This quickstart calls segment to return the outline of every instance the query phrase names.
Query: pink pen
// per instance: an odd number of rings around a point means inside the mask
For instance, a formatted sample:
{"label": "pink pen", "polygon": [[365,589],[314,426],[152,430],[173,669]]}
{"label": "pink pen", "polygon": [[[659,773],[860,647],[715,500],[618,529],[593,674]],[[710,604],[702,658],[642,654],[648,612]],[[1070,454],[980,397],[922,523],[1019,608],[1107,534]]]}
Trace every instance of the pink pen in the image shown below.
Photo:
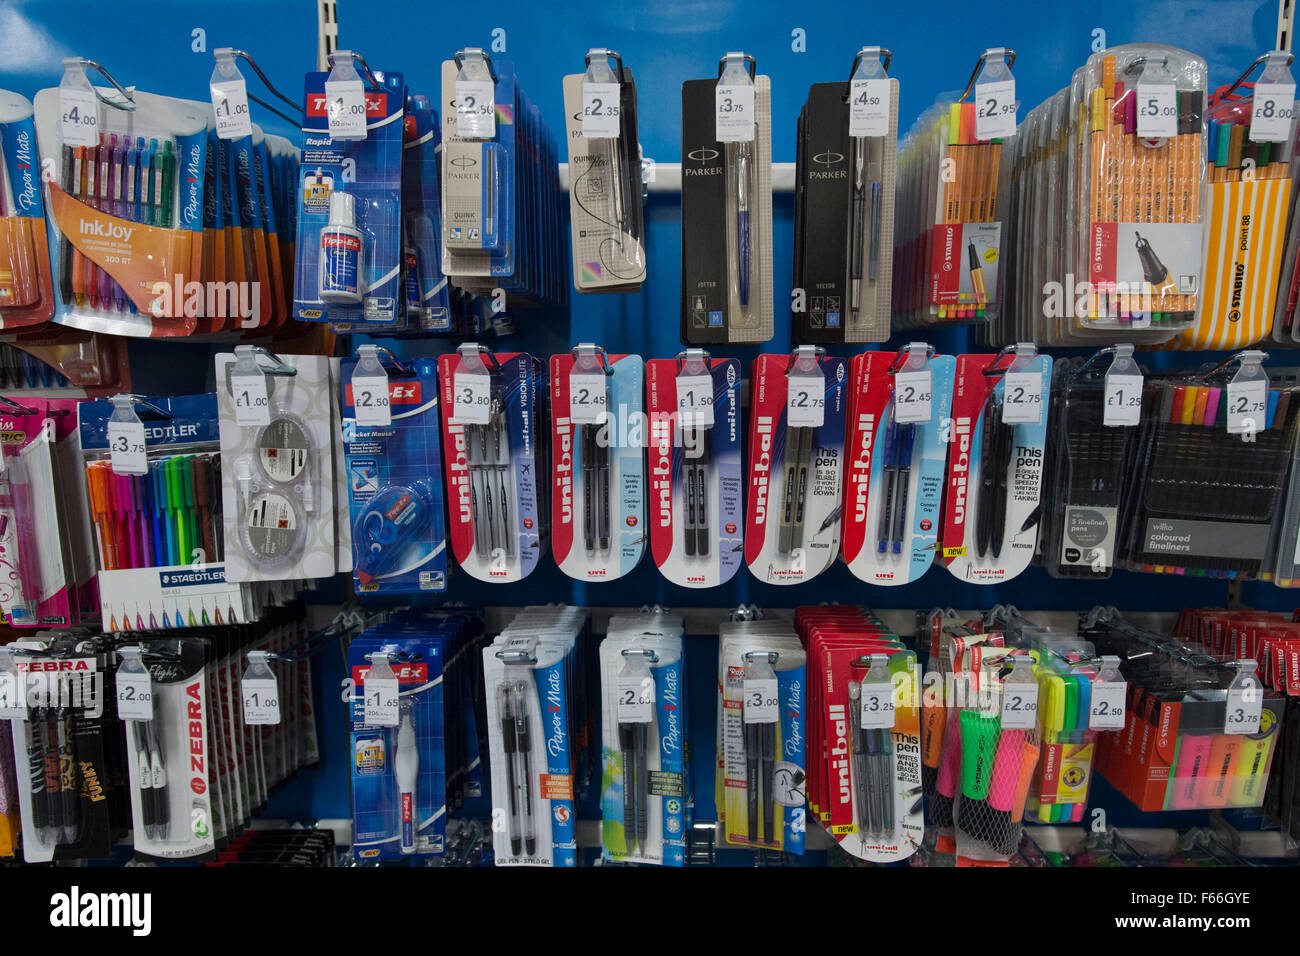
{"label": "pink pen", "polygon": [[1210,387],[1203,424],[1207,427],[1212,428],[1215,424],[1217,420],[1217,415],[1222,389],[1219,387]]}
{"label": "pink pen", "polygon": [[125,557],[128,568],[137,568],[141,566],[138,559],[138,538],[134,510],[134,503],[131,488],[131,480],[129,476],[115,475],[114,500],[119,520],[125,531],[126,551]]}

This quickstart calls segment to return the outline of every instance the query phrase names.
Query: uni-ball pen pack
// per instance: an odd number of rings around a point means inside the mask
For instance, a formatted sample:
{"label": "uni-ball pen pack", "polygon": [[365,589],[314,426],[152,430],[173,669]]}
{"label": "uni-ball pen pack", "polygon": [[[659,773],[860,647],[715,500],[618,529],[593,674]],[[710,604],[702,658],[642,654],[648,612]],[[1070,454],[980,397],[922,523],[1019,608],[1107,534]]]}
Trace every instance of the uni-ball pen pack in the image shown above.
{"label": "uni-ball pen pack", "polygon": [[404,127],[402,170],[403,298],[408,331],[445,332],[450,330],[449,294],[448,281],[442,270],[441,242],[442,214],[439,174],[439,157],[442,133],[439,111],[432,109],[428,97],[408,94]]}
{"label": "uni-ball pen pack", "polygon": [[768,584],[795,584],[814,578],[832,564],[839,552],[845,423],[849,394],[849,360],[826,356],[819,346],[797,346],[791,355],[760,355],[751,364],[745,557],[752,575]]}
{"label": "uni-ball pen pack", "polygon": [[114,87],[93,88],[86,75],[87,59],[68,57],[59,87],[38,91],[35,101],[36,128],[41,155],[54,163],[55,176],[47,185],[50,259],[57,292],[56,322],[77,328],[120,335],[163,337],[186,335],[196,329],[196,310],[186,304],[186,288],[201,275],[208,105]]}
{"label": "uni-ball pen pack", "polygon": [[680,340],[685,345],[765,342],[773,336],[771,137],[771,94],[769,77],[757,74],[753,56],[730,52],[720,59],[717,78],[685,81],[682,86],[682,290]]}
{"label": "uni-ball pen pack", "polygon": [[442,404],[443,442],[449,514],[448,537],[455,561],[466,573],[481,580],[509,583],[523,578],[533,571],[548,540],[550,511],[546,505],[544,484],[549,472],[546,365],[526,353],[493,353],[475,343],[461,345],[457,352],[438,357]]}
{"label": "uni-ball pen pack", "polygon": [[740,450],[741,414],[739,361],[712,357],[702,349],[687,349],[675,359],[654,359],[647,362],[648,470],[651,481],[647,501],[651,546],[656,565],[667,580],[686,587],[710,587],[729,581],[743,561],[743,480]]}
{"label": "uni-ball pen pack", "polygon": [[20,95],[0,89],[0,329],[8,330],[31,326],[48,320],[54,313],[54,299],[46,232],[44,194],[32,104]]}
{"label": "uni-ball pen pack", "polygon": [[[360,346],[361,359],[345,358],[341,365],[343,433],[355,585],[359,593],[412,594],[446,590],[446,551],[438,410],[439,396],[435,361],[421,358],[408,365],[396,362],[385,368],[374,354],[375,346]],[[390,424],[367,418],[360,406],[375,399],[366,393],[376,385],[386,385]]]}
{"label": "uni-ball pen pack", "polygon": [[973,583],[994,583],[1015,577],[1028,566],[1036,551],[1041,512],[1040,503],[1047,429],[1046,409],[1051,381],[1052,359],[1028,345],[1009,348],[997,355],[961,354],[956,361],[943,523],[939,557],[955,578]]}
{"label": "uni-ball pen pack", "polygon": [[[949,419],[955,361],[952,356],[935,355],[906,349],[899,354],[881,351],[861,353],[852,360],[846,453],[842,555],[850,571],[860,579],[876,585],[902,585],[921,577],[934,561],[939,532],[947,450],[944,425]],[[900,407],[909,403],[901,391],[916,387],[908,380],[896,381],[898,371],[929,370],[931,399],[929,413],[923,420],[900,421]]]}
{"label": "uni-ball pen pack", "polygon": [[637,128],[637,92],[634,77],[615,50],[593,49],[587,53],[585,73],[565,75],[563,83],[570,176],[570,213],[574,287],[580,292],[629,292],[638,290],[646,277],[647,263],[640,152]]}
{"label": "uni-ball pen pack", "polygon": [[[390,327],[399,321],[399,299],[401,295],[403,122],[406,90],[402,73],[355,71],[350,51],[337,51],[331,55],[331,71],[308,73],[305,80],[301,161],[296,199],[297,219],[297,266],[294,287],[294,314],[297,319],[338,323],[348,330]],[[360,83],[355,109],[364,111],[364,122],[357,120],[356,129],[344,131],[331,126],[329,86]]]}
{"label": "uni-ball pen pack", "polygon": [[645,367],[640,355],[609,354],[591,343],[582,343],[566,354],[550,357],[552,472],[551,497],[551,549],[560,570],[578,580],[614,580],[633,570],[644,555],[646,540],[646,475],[645,468],[646,420],[643,410],[645,391]]}

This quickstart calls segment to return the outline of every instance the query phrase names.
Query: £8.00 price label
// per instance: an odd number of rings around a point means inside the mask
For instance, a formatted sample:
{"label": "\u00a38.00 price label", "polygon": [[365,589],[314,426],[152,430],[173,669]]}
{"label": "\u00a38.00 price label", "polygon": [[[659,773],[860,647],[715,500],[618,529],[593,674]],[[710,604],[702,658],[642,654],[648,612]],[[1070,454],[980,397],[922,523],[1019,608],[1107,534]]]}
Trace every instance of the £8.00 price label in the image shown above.
{"label": "\u00a38.00 price label", "polygon": [[1038,372],[1009,371],[1004,375],[1003,420],[1008,423],[1022,423],[1035,424],[1040,423],[1043,409],[1042,392],[1042,375]]}
{"label": "\u00a38.00 price label", "polygon": [[109,446],[111,470],[118,475],[143,475],[148,473],[148,463],[145,436],[143,424],[137,420],[128,422],[110,420],[107,424],[107,435]]}
{"label": "\u00a38.00 price label", "polygon": [[1031,729],[1037,725],[1038,685],[1034,683],[1005,683],[1003,687],[1001,725],[1003,729]]}
{"label": "\u00a38.00 price label", "polygon": [[1257,142],[1285,142],[1289,138],[1293,116],[1296,87],[1294,83],[1255,83],[1252,96],[1250,139]]}
{"label": "\u00a38.00 price label", "polygon": [[974,92],[975,112],[975,134],[977,139],[984,140],[1013,136],[1016,130],[1017,105],[1014,78],[976,84]]}
{"label": "\u00a38.00 price label", "polygon": [[743,724],[759,724],[776,723],[779,719],[778,684],[776,678],[753,678],[742,681]]}
{"label": "\u00a38.00 price label", "polygon": [[676,378],[678,422],[681,427],[712,427],[714,423],[714,394],[712,377],[707,375],[683,375]]}
{"label": "\u00a38.00 price label", "polygon": [[236,423],[242,426],[262,426],[270,424],[269,399],[265,374],[260,374],[231,376],[231,387]]}
{"label": "\u00a38.00 price label", "polygon": [[356,421],[359,426],[372,426],[385,427],[391,424],[391,411],[389,381],[386,376],[365,377],[361,376],[354,376],[351,382],[353,395],[353,404]]}
{"label": "\u00a38.00 price label", "polygon": [[399,722],[399,683],[397,678],[376,678],[363,680],[362,687],[364,706],[364,724],[371,726],[397,726]]}
{"label": "\u00a38.00 price label", "polygon": [[930,370],[926,368],[912,371],[901,371],[896,374],[894,384],[895,420],[899,423],[928,423],[932,417],[932,386],[933,378]]}
{"label": "\u00a38.00 price label", "polygon": [[620,87],[618,83],[596,82],[582,82],[582,135],[587,138],[617,138],[620,131]]}
{"label": "\u00a38.00 price label", "polygon": [[654,681],[650,675],[634,676],[622,676],[617,679],[617,719],[619,723],[649,723],[653,721],[653,712],[655,701]]}
{"label": "\u00a38.00 price label", "polygon": [[457,372],[454,377],[453,388],[453,420],[459,424],[488,424],[491,420],[491,397],[490,378],[485,374],[478,374]]}

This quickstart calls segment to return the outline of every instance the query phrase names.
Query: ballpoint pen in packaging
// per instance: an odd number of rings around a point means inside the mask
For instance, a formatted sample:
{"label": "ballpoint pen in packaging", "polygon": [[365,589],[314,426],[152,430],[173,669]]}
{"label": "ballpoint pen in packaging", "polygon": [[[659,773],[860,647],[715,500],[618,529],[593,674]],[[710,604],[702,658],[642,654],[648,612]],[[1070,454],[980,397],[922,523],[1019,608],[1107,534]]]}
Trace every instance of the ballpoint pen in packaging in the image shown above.
{"label": "ballpoint pen in packaging", "polygon": [[402,169],[403,269],[403,293],[408,331],[446,333],[451,327],[448,280],[442,271],[442,205],[440,189],[439,158],[441,151],[441,123],[439,111],[432,108],[428,96],[408,94],[406,106]]}
{"label": "ballpoint pen in packaging", "polygon": [[733,359],[712,358],[702,349],[688,349],[672,360],[652,360],[647,363],[647,400],[650,489],[648,500],[651,545],[656,565],[668,580],[687,587],[710,587],[731,579],[743,559],[741,464],[739,443],[741,424],[739,363]]}
{"label": "ballpoint pen in packaging", "polygon": [[45,206],[39,171],[40,167],[32,104],[23,97],[0,89],[0,329],[11,330],[35,325],[51,318],[54,312],[54,294],[44,212]]}
{"label": "ballpoint pen in packaging", "polygon": [[644,460],[644,361],[637,355],[607,354],[595,344],[581,343],[565,355],[552,356],[550,366],[552,422],[552,476],[551,495],[552,551],[561,569],[577,580],[612,580],[625,575],[639,563],[645,551],[646,478]]}
{"label": "ballpoint pen in packaging", "polygon": [[827,568],[838,554],[841,516],[841,496],[846,407],[849,392],[847,359],[826,356],[819,346],[798,346],[791,355],[760,355],[751,366],[751,389],[746,560],[751,572],[762,581],[779,584],[794,584],[809,580]]}

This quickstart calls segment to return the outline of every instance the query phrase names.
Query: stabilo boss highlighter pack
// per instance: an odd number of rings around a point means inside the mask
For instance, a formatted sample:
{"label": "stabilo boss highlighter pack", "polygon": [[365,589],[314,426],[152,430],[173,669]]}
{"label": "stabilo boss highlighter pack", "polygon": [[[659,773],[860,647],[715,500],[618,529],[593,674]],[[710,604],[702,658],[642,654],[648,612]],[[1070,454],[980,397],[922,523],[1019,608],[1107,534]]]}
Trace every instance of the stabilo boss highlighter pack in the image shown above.
{"label": "stabilo boss highlighter pack", "polygon": [[992,583],[1012,579],[1027,567],[1035,554],[1038,535],[1052,358],[1036,354],[1032,345],[1019,345],[998,355],[968,354],[957,356],[952,405],[952,432],[949,444],[946,494],[940,556],[945,566],[958,579],[974,583]]}
{"label": "stabilo boss highlighter pack", "polygon": [[549,473],[546,367],[541,361],[524,353],[491,353],[479,344],[465,344],[456,353],[439,356],[438,369],[442,392],[444,453],[448,486],[449,538],[455,560],[468,574],[483,581],[512,582],[527,576],[537,564],[549,534],[549,515],[541,483]]}
{"label": "stabilo boss highlighter pack", "polygon": [[39,91],[34,102],[40,154],[55,165],[55,178],[47,184],[50,223],[49,250],[57,293],[56,322],[78,328],[121,335],[164,337],[186,335],[196,329],[196,310],[186,307],[182,290],[201,276],[208,105],[120,88],[92,88],[85,71],[90,61],[71,56],[63,61],[64,73],[59,87]]}
{"label": "stabilo boss highlighter pack", "polygon": [[[933,564],[940,525],[947,447],[945,424],[949,419],[955,361],[951,356],[930,355],[927,346],[910,346],[897,355],[887,352],[866,352],[852,358],[852,393],[847,440],[842,555],[855,577],[872,584],[886,586],[906,584],[920,577]],[[918,399],[928,392],[929,401]]]}
{"label": "stabilo boss highlighter pack", "polygon": [[42,323],[53,316],[54,304],[44,200],[32,104],[23,97],[0,89],[0,330],[16,329]]}
{"label": "stabilo boss highlighter pack", "polygon": [[552,423],[552,552],[562,571],[578,580],[615,580],[635,568],[644,554],[647,533],[645,523],[646,474],[645,469],[644,361],[637,355],[609,355],[597,346],[583,343],[567,354],[552,356],[550,368]]}
{"label": "stabilo boss highlighter pack", "polygon": [[651,544],[655,563],[667,580],[686,587],[708,588],[729,581],[741,564],[743,541],[740,384],[740,363],[733,359],[714,359],[701,349],[689,349],[674,359],[647,362],[647,411],[649,422],[649,515]]}
{"label": "stabilo boss highlighter pack", "polygon": [[820,347],[798,346],[792,355],[760,355],[751,366],[748,501],[744,541],[746,562],[757,579],[773,584],[795,584],[811,579],[826,569],[839,553],[845,422],[848,395],[848,359],[826,356]]}

